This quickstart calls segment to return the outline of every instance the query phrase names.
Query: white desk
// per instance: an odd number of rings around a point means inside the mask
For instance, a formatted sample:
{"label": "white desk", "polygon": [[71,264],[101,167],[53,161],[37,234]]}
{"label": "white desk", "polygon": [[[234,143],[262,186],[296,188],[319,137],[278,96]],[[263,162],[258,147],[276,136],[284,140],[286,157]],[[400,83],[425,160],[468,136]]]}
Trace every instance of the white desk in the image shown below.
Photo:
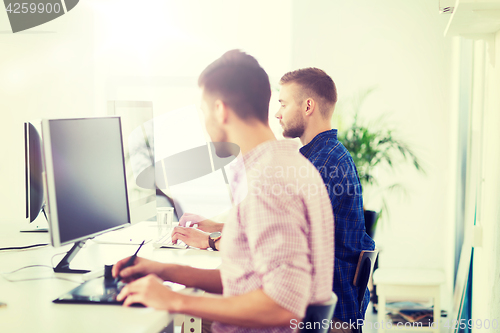
{"label": "white desk", "polygon": [[[46,279],[30,281],[10,282],[0,276],[0,302],[7,303],[7,307],[0,308],[0,332],[49,332],[53,333],[82,332],[118,332],[122,333],[133,332],[145,332],[158,333],[172,321],[172,316],[163,311],[158,311],[148,308],[127,308],[114,305],[56,304],[51,301],[79,285],[82,279],[80,274],[56,274],[48,267],[26,268],[19,272],[6,275],[10,279],[19,279],[49,277]],[[138,247],[134,245],[106,245],[88,241],[85,246],[77,255],[71,264],[73,268],[100,269],[105,264],[113,264],[118,260],[133,254]],[[140,256],[163,262],[178,263],[201,268],[215,268],[220,264],[221,260],[217,252],[197,250],[154,249],[149,242],[140,250]],[[28,265],[51,265],[52,255],[70,250],[70,246],[55,248],[50,246],[21,251],[0,251],[0,272],[10,272]],[[19,233],[20,225],[16,223],[1,223],[0,228],[0,247],[22,246],[39,243],[50,243],[48,233]],[[52,278],[56,276],[70,279],[74,282]],[[54,260],[54,265],[63,257],[58,255]]]}

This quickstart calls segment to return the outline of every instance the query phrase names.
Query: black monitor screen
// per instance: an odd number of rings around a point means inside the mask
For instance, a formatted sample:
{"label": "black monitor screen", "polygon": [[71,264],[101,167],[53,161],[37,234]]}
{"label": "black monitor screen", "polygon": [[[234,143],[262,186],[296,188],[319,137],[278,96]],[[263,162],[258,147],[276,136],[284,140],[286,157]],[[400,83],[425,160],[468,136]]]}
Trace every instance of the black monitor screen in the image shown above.
{"label": "black monitor screen", "polygon": [[40,136],[35,126],[31,123],[28,122],[24,124],[25,128],[25,169],[26,191],[26,216],[31,223],[36,219],[42,209],[44,198],[42,174],[43,170],[42,161]]}
{"label": "black monitor screen", "polygon": [[[130,222],[129,215],[120,119],[115,118],[97,118],[53,120],[49,120],[50,141],[52,154],[53,174],[60,245],[85,238]],[[54,200],[50,195],[49,191],[49,200]]]}

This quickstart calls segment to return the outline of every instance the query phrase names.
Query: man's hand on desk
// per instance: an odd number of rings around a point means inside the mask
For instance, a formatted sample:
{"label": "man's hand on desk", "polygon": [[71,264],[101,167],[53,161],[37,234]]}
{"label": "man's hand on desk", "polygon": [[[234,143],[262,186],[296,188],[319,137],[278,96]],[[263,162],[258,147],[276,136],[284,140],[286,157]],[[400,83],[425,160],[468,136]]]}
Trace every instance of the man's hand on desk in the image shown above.
{"label": "man's hand on desk", "polygon": [[[208,233],[217,232],[217,231],[222,232],[223,227],[225,223],[219,223],[205,218],[205,217],[199,215],[188,213],[184,213],[181,217],[179,221],[179,226],[186,227],[192,227],[196,224],[198,225],[198,229]],[[188,226],[188,221],[190,223]]]}
{"label": "man's hand on desk", "polygon": [[206,249],[209,247],[209,243],[208,238],[210,234],[199,229],[186,227],[182,227],[178,226],[179,227],[175,227],[172,233],[172,243],[175,244],[177,243],[177,240],[181,240],[186,244],[190,246],[202,249]]}

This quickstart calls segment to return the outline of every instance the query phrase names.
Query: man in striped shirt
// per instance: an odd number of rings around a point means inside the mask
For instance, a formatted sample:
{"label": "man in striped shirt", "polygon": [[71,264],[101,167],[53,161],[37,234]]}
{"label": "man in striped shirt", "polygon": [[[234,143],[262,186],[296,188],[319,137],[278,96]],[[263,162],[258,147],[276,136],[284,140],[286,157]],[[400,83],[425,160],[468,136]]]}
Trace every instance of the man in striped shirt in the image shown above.
{"label": "man in striped shirt", "polygon": [[[328,191],[335,219],[335,256],[333,290],[338,295],[338,302],[334,314],[335,320],[345,323],[356,323],[358,319],[363,319],[369,300],[369,290],[365,291],[362,312],[358,303],[358,288],[352,285],[359,256],[362,250],[374,250],[375,242],[366,234],[364,219],[362,192],[356,167],[350,154],[344,146],[337,139],[337,130],[331,128],[331,119],[337,99],[336,87],[332,79],[322,70],[315,68],[307,68],[286,73],[281,79],[280,101],[281,105],[276,115],[283,129],[283,136],[293,138],[299,138],[304,146],[299,151],[319,170]],[[351,325],[343,325],[346,329],[340,331],[349,333]]]}
{"label": "man in striped shirt", "polygon": [[[202,91],[202,107],[207,131],[214,142],[230,142],[240,146],[241,155],[231,169],[230,175],[235,205],[224,228],[224,236],[220,245],[222,265],[218,270],[203,270],[184,266],[154,262],[136,257],[133,267],[123,268],[128,258],[118,262],[113,269],[113,276],[120,275],[128,284],[118,296],[118,300],[124,300],[124,305],[139,303],[158,309],[183,313],[215,321],[212,327],[213,332],[291,332],[304,315],[308,304],[330,300],[333,275],[333,213],[323,181],[316,168],[298,152],[298,146],[293,141],[277,141],[268,125],[268,110],[271,93],[268,76],[253,57],[234,49],[228,52],[205,69],[198,80]],[[221,294],[221,298],[187,296],[174,292],[161,284],[163,279]],[[216,154],[221,157],[230,156],[230,145],[216,145]]]}

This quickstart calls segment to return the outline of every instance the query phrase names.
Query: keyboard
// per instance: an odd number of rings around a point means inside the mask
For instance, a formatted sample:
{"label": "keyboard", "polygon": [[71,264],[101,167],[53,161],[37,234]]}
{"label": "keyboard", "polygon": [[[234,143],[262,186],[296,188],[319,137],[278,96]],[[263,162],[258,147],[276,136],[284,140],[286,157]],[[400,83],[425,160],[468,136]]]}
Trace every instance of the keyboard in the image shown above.
{"label": "keyboard", "polygon": [[188,245],[187,245],[183,242],[181,240],[177,240],[177,244],[172,244],[172,240],[171,235],[173,229],[169,229],[171,230],[167,230],[165,234],[154,242],[153,245],[156,248],[173,248],[184,249],[188,248]]}
{"label": "keyboard", "polygon": [[94,238],[94,242],[103,244],[136,245],[140,245],[144,240],[146,244],[147,243],[153,240],[157,235],[157,229],[155,224],[148,224],[148,222],[141,222],[131,226],[103,234]]}

